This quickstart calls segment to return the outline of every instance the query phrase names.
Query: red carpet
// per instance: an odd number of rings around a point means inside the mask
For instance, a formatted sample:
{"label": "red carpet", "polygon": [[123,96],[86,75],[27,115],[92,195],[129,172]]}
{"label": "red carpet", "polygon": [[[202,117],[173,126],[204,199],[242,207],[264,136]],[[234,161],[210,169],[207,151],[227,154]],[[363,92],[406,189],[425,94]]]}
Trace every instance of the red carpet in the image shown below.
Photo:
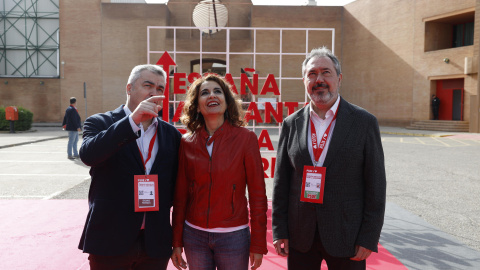
{"label": "red carpet", "polygon": [[[0,269],[27,269],[72,270],[89,269],[87,254],[83,254],[77,247],[88,209],[88,203],[84,200],[0,200],[0,215],[2,219],[0,226]],[[379,254],[373,253],[367,261],[367,269],[407,270],[397,259],[381,246],[379,246]],[[268,213],[269,225],[267,237],[269,253],[264,258],[263,263],[260,269],[270,270],[277,269],[286,269],[286,259],[276,255],[272,243],[271,220],[271,209]],[[169,270],[176,269],[170,265]],[[325,265],[321,269],[327,269]]]}

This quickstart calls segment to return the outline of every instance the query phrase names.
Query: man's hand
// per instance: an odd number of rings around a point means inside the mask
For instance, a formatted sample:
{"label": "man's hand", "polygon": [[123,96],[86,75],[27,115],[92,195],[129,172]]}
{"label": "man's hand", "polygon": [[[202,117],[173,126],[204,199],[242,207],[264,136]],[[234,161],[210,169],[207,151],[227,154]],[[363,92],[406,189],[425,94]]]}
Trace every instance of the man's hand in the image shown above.
{"label": "man's hand", "polygon": [[[287,257],[289,252],[289,240],[287,239],[279,239],[273,242],[277,254],[283,257]],[[283,243],[283,247],[282,249],[282,245]]]}
{"label": "man's hand", "polygon": [[131,116],[133,121],[138,125],[142,122],[143,122],[158,116],[158,110],[159,112],[162,108],[163,98],[164,100],[165,96],[161,95],[157,96],[152,96],[149,98],[141,102],[135,109],[132,113]]}
{"label": "man's hand", "polygon": [[185,269],[187,268],[187,264],[185,260],[182,258],[182,254],[183,250],[182,247],[175,247],[174,249],[173,247],[173,252],[171,256],[171,259],[173,264],[178,270]]}
{"label": "man's hand", "polygon": [[355,256],[349,259],[356,261],[360,261],[365,260],[369,257],[372,252],[372,251],[363,247],[356,245],[355,249],[356,251]]}
{"label": "man's hand", "polygon": [[262,265],[263,254],[254,253],[250,253],[250,261],[251,269],[254,270],[260,267],[261,263]]}

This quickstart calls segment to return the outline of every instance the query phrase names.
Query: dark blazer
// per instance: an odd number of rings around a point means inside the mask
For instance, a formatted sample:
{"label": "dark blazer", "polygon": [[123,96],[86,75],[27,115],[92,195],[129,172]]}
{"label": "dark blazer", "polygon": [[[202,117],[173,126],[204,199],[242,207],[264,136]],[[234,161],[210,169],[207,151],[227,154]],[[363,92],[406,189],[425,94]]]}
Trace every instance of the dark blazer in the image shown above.
{"label": "dark blazer", "polygon": [[[137,136],[133,131],[122,105],[114,111],[94,115],[86,119],[84,124],[83,141],[80,151],[80,157],[86,165],[91,166],[90,173],[92,180],[89,192],[89,210],[79,247],[86,253],[111,256],[124,254],[131,248],[139,233],[145,212],[134,212],[134,175],[140,175],[145,174],[144,167],[136,142]],[[157,139],[159,146],[150,174],[158,175],[159,212],[146,212],[145,225],[145,242],[147,254],[151,257],[160,257],[167,258],[171,256],[172,231],[170,220],[170,209],[172,205],[173,195],[177,172],[178,151],[181,135],[175,127],[158,119]]]}
{"label": "dark blazer", "polygon": [[375,117],[360,107],[350,104],[341,97],[335,126],[324,164],[326,171],[324,197],[323,204],[300,202],[303,171],[305,165],[313,166],[307,144],[310,104],[284,119],[279,141],[276,163],[273,192],[273,210],[272,215],[273,239],[289,239],[289,246],[305,253],[312,245],[317,225],[322,243],[329,254],[338,257],[352,257],[355,252],[355,244],[376,252],[379,238],[384,219],[386,192],[386,181],[383,152],[378,123]]}
{"label": "dark blazer", "polygon": [[79,114],[76,108],[72,106],[69,106],[66,110],[63,121],[62,126],[66,126],[64,130],[71,131],[77,131],[80,127],[81,129],[81,119]]}

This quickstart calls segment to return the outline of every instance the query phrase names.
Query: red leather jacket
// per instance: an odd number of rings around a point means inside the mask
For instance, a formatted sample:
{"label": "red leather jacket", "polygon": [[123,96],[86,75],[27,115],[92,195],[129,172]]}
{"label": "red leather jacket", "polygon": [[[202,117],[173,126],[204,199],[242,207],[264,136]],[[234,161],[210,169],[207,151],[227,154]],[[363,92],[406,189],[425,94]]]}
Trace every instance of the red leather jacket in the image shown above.
{"label": "red leather jacket", "polygon": [[247,199],[245,193],[248,186],[250,213],[251,239],[250,253],[267,254],[266,235],[267,223],[266,212],[268,207],[265,186],[263,168],[257,138],[254,132],[242,127],[235,127],[226,121],[213,135],[214,142],[211,158],[206,148],[208,134],[203,128],[193,134],[182,137],[179,153],[179,166],[173,206],[173,247],[183,247],[183,228],[185,219],[192,224],[205,228],[234,227],[249,223],[248,216]]}

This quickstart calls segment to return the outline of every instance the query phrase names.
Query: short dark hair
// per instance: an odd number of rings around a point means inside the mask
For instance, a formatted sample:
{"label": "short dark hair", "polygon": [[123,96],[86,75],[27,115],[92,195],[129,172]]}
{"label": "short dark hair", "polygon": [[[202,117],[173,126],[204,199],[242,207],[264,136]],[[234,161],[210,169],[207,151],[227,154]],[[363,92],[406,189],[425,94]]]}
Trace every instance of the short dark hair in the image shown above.
{"label": "short dark hair", "polygon": [[138,65],[133,68],[129,77],[128,80],[127,84],[131,84],[133,85],[138,78],[139,78],[142,71],[147,70],[162,77],[166,80],[167,76],[166,72],[164,71],[162,67],[158,65],[148,64],[144,64],[142,65]]}
{"label": "short dark hair", "polygon": [[218,75],[214,74],[209,74],[194,81],[188,90],[185,99],[185,103],[182,112],[181,120],[190,132],[194,132],[205,125],[205,121],[202,114],[198,112],[198,100],[200,88],[203,83],[207,81],[213,81],[219,84],[223,91],[227,107],[225,114],[225,121],[227,121],[234,126],[243,126],[246,124],[243,118],[244,111],[243,110],[241,101],[236,94],[232,92],[230,84]]}
{"label": "short dark hair", "polygon": [[77,102],[75,101],[77,101],[75,97],[71,97],[70,100],[70,104],[73,104]]}

